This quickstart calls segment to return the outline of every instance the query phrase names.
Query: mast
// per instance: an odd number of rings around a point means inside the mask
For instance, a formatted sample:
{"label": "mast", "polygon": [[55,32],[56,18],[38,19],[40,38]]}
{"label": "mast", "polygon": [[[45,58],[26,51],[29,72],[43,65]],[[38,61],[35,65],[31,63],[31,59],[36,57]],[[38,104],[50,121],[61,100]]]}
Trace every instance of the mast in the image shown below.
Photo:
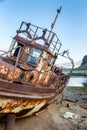
{"label": "mast", "polygon": [[[50,32],[49,32],[47,40],[48,41],[50,37],[53,30],[55,24],[58,17],[58,15],[61,11],[62,7],[61,5],[60,9],[57,9],[57,13],[53,22],[51,26]],[[49,44],[48,45],[49,47]]]}

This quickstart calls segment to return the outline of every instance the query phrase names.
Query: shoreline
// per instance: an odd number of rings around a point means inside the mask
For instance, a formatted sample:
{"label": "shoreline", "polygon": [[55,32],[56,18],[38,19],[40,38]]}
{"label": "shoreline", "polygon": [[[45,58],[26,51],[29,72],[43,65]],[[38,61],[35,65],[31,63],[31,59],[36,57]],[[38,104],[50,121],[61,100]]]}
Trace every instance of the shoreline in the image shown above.
{"label": "shoreline", "polygon": [[72,76],[87,76],[87,73],[72,73]]}

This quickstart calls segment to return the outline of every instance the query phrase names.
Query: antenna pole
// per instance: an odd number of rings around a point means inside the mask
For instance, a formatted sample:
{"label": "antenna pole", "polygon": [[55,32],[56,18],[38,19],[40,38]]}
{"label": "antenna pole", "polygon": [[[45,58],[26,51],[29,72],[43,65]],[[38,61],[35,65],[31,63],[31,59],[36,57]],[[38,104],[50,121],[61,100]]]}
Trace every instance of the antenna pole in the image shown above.
{"label": "antenna pole", "polygon": [[55,17],[54,22],[52,23],[50,31],[48,36],[47,41],[49,40],[51,34],[55,24],[59,13],[61,12],[62,7],[61,5],[60,9],[57,9],[57,13]]}

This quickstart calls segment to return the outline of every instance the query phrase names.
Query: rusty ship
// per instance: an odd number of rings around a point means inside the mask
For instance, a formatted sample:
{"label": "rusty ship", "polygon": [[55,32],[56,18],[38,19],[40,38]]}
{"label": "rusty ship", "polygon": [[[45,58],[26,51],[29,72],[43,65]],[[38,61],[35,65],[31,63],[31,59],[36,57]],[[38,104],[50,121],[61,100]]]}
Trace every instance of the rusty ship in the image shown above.
{"label": "rusty ship", "polygon": [[[12,121],[18,118],[34,115],[44,109],[52,102],[62,93],[66,86],[70,78],[74,66],[73,61],[69,56],[69,52],[65,50],[61,52],[60,51],[61,45],[62,45],[59,39],[56,34],[53,31],[54,26],[59,13],[60,13],[61,8],[57,10],[57,13],[51,27],[50,31],[46,28],[42,28],[38,26],[26,22],[22,22],[19,29],[16,31],[16,35],[13,37],[12,42],[10,46],[8,51],[6,51],[0,50],[0,120],[8,119],[7,120],[6,130],[13,130]],[[72,67],[69,73],[68,74],[64,74],[61,69],[57,65],[56,67],[55,63],[59,55],[70,60]]]}

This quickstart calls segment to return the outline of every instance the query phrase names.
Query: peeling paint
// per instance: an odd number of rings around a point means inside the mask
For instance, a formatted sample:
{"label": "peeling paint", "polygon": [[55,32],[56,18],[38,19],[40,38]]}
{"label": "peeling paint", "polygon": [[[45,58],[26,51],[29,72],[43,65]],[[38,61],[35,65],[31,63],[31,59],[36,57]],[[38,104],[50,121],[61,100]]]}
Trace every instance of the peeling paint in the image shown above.
{"label": "peeling paint", "polygon": [[[36,112],[40,110],[42,106],[44,106],[47,102],[47,100],[37,101],[33,101],[19,100],[10,99],[0,98],[0,113],[6,113],[4,114],[9,113],[13,113],[18,115],[19,112],[20,114],[21,115],[20,111],[21,112],[23,110],[27,110],[27,112],[24,116],[23,114],[22,117],[26,116],[31,115]],[[29,113],[28,111],[29,109]]]}

